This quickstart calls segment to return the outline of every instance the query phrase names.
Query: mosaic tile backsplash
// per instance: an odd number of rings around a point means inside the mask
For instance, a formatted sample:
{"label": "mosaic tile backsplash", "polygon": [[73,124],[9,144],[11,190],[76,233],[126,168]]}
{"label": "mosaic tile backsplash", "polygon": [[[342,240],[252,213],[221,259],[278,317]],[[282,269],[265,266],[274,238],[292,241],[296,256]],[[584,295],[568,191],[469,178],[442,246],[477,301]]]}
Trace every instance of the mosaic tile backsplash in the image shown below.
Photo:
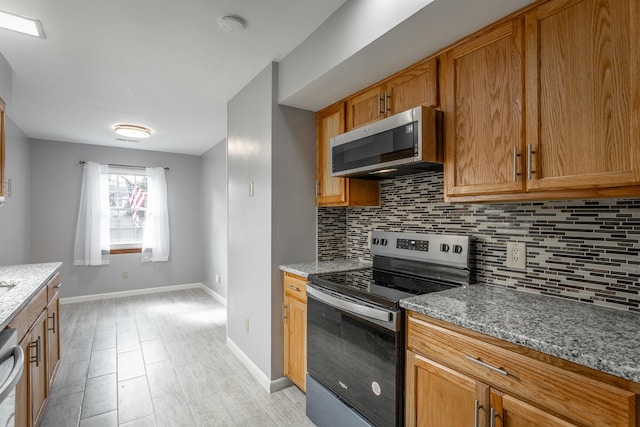
{"label": "mosaic tile backsplash", "polygon": [[317,233],[318,252],[317,257],[318,261],[328,261],[338,259],[343,259],[347,257],[346,244],[346,208],[333,208],[319,207],[317,210]]}
{"label": "mosaic tile backsplash", "polygon": [[[346,221],[346,251],[348,257],[371,260],[367,242],[368,230],[377,230],[467,234],[475,237],[476,277],[478,282],[569,299],[620,309],[640,312],[640,199],[611,199],[488,204],[454,204],[444,202],[443,173],[429,172],[381,182],[381,207],[339,209],[340,213],[328,208],[319,208],[318,217],[319,229],[328,230],[327,222],[335,222],[334,228],[342,230],[342,221]],[[527,270],[519,270],[506,267],[506,241],[527,242]],[[319,244],[319,252],[324,251],[324,245]]]}

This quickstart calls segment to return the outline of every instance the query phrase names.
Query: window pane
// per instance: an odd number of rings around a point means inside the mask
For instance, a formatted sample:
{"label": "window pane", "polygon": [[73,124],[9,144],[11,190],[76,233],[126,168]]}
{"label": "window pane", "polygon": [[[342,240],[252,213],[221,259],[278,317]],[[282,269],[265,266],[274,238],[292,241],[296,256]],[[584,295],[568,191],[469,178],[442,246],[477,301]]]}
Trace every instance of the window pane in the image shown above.
{"label": "window pane", "polygon": [[109,181],[110,188],[109,195],[109,203],[111,212],[110,219],[110,234],[112,247],[126,244],[140,247],[142,243],[142,233],[144,224],[147,198],[147,176],[138,175],[110,174]]}

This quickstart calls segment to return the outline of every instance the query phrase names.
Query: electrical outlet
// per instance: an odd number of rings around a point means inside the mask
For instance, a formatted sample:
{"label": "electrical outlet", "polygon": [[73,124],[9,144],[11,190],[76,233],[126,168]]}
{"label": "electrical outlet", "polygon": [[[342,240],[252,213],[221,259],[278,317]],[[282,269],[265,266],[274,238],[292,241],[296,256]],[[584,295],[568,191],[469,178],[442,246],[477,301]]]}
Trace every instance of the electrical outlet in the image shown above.
{"label": "electrical outlet", "polygon": [[523,270],[526,269],[526,242],[507,242],[507,267],[512,268],[519,269]]}
{"label": "electrical outlet", "polygon": [[215,277],[215,281],[216,283],[220,283],[221,282],[221,278],[220,274],[216,274]]}
{"label": "electrical outlet", "polygon": [[124,279],[128,279],[128,272],[122,272],[122,278]]}
{"label": "electrical outlet", "polygon": [[245,318],[244,321],[244,325],[245,333],[248,334],[249,334],[249,318]]}
{"label": "electrical outlet", "polygon": [[367,236],[368,241],[368,245],[369,249],[371,249],[372,241],[372,231],[368,231],[368,238]]}

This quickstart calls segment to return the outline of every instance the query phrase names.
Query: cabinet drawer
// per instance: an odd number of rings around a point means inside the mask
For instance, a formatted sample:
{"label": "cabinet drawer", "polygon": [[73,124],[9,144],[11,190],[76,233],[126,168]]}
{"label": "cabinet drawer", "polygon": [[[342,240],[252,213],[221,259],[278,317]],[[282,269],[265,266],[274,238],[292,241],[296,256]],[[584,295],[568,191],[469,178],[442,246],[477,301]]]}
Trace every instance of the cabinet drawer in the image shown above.
{"label": "cabinet drawer", "polygon": [[17,329],[18,341],[22,340],[33,324],[40,315],[45,310],[47,303],[47,287],[43,287],[19,313],[14,318],[9,324],[8,327]]}
{"label": "cabinet drawer", "polygon": [[411,350],[475,378],[499,390],[513,395],[560,415],[587,425],[636,426],[636,397],[633,393],[528,357],[425,321],[414,317],[408,317],[407,347]]}
{"label": "cabinet drawer", "polygon": [[48,301],[50,301],[60,286],[60,273],[56,273],[54,277],[47,283],[47,297]]}
{"label": "cabinet drawer", "polygon": [[307,300],[306,291],[306,287],[307,281],[305,278],[291,274],[292,273],[285,273],[284,280],[284,292],[285,296],[293,297],[293,298],[297,299],[306,304]]}

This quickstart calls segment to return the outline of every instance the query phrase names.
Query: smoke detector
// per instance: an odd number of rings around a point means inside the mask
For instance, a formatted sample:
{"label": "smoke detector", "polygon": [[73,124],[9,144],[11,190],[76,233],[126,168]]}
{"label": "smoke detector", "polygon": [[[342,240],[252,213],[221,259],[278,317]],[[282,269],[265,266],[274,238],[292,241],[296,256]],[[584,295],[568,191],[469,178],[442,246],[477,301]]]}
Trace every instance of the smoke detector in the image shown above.
{"label": "smoke detector", "polygon": [[218,19],[219,26],[226,32],[231,33],[235,33],[243,31],[245,27],[245,23],[244,19],[238,16],[232,15],[225,15]]}

